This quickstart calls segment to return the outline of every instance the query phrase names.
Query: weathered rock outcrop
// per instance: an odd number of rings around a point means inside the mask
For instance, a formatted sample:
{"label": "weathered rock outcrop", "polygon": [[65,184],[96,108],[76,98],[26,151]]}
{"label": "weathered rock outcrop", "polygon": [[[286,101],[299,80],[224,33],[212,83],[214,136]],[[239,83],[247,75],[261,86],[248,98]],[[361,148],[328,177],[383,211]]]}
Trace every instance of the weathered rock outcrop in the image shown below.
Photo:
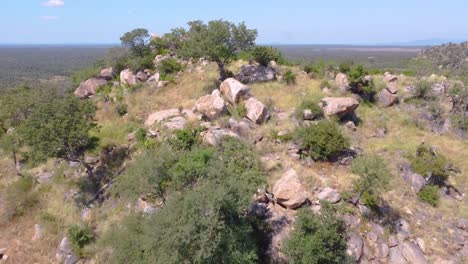
{"label": "weathered rock outcrop", "polygon": [[237,73],[236,79],[237,79],[244,83],[272,81],[276,79],[276,71],[275,69],[271,67],[267,67],[260,65],[245,65],[240,68],[240,70],[238,74]]}
{"label": "weathered rock outcrop", "polygon": [[409,164],[401,164],[399,168],[401,174],[403,178],[410,186],[412,190],[416,193],[418,193],[424,187],[426,183],[424,177],[412,171]]}
{"label": "weathered rock outcrop", "polygon": [[379,92],[378,96],[379,104],[385,107],[389,107],[397,103],[399,99],[397,94],[397,90],[395,90],[389,87],[385,87],[381,92]]}
{"label": "weathered rock outcrop", "polygon": [[283,174],[283,175],[274,185],[272,190],[277,203],[289,209],[295,209],[299,207],[306,202],[307,198],[307,193],[303,185],[302,185],[296,172],[294,169],[290,169]]}
{"label": "weathered rock outcrop", "polygon": [[107,80],[108,81],[112,80],[114,77],[114,69],[111,67],[107,68],[105,68],[101,70],[99,77]]}
{"label": "weathered rock outcrop", "polygon": [[226,114],[227,110],[225,101],[220,97],[219,92],[218,90],[215,90],[212,94],[201,97],[196,103],[194,109],[194,111],[202,114],[205,118],[209,120],[213,120],[218,118],[223,115]]}
{"label": "weathered rock outcrop", "polygon": [[245,100],[251,97],[250,90],[250,88],[244,84],[233,78],[229,78],[222,82],[220,86],[220,90],[226,101],[233,105],[234,105],[243,100]]}
{"label": "weathered rock outcrop", "polygon": [[147,74],[145,72],[141,71],[139,71],[136,75],[136,80],[137,78],[138,82],[146,82],[148,78]]}
{"label": "weathered rock outcrop", "polygon": [[344,93],[350,90],[351,89],[348,76],[346,74],[342,73],[338,73],[335,78],[335,82],[340,92]]}
{"label": "weathered rock outcrop", "polygon": [[91,78],[81,83],[79,87],[75,90],[74,94],[76,97],[85,98],[89,97],[96,94],[96,91],[99,87],[107,84],[107,80],[102,78]]}
{"label": "weathered rock outcrop", "polygon": [[72,249],[71,245],[68,238],[64,237],[61,242],[58,248],[57,252],[55,256],[58,262],[60,262],[66,264],[75,264],[79,260],[78,256],[76,256]]}
{"label": "weathered rock outcrop", "polygon": [[[181,112],[179,109],[167,109],[150,114],[144,124],[146,127],[150,127],[156,124],[163,123],[164,121],[168,121],[173,123],[177,123],[176,122],[180,124],[181,119],[173,119],[176,117],[182,117],[185,119],[198,119],[198,117],[194,114],[192,110],[187,109],[183,109]],[[172,127],[172,123],[167,126]]]}
{"label": "weathered rock outcrop", "polygon": [[120,79],[121,85],[127,85],[132,86],[137,84],[138,82],[137,76],[129,69],[124,69],[120,74]]}
{"label": "weathered rock outcrop", "polygon": [[359,103],[356,99],[349,97],[340,98],[336,97],[326,97],[321,100],[321,106],[323,110],[325,116],[329,117],[334,116],[338,117],[340,118],[352,113],[359,105]]}
{"label": "weathered rock outcrop", "polygon": [[265,105],[261,102],[254,98],[249,98],[243,103],[245,103],[246,113],[246,117],[250,120],[255,123],[260,124],[268,120],[270,116],[269,112]]}
{"label": "weathered rock outcrop", "polygon": [[408,263],[415,264],[428,264],[423,252],[419,246],[411,242],[407,241],[400,245],[399,244],[399,248],[402,254],[408,262]]}

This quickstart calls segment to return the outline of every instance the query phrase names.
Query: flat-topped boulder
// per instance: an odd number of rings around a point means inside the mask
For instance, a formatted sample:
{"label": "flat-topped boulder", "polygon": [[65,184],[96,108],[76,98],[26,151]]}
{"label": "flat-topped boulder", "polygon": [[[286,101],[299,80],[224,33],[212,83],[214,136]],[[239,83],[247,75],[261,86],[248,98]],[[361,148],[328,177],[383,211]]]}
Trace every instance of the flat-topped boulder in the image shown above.
{"label": "flat-topped boulder", "polygon": [[171,118],[179,116],[185,117],[188,119],[196,119],[197,117],[193,112],[192,110],[187,109],[183,109],[182,111],[178,109],[166,109],[168,110],[163,110],[150,114],[144,124],[147,128],[155,124],[157,124],[170,119]]}
{"label": "flat-topped boulder", "polygon": [[323,110],[325,116],[329,117],[334,116],[341,118],[351,113],[359,106],[359,102],[355,99],[351,97],[327,97],[322,99],[321,100],[321,106]]}
{"label": "flat-topped boulder", "polygon": [[226,101],[233,105],[238,103],[239,102],[247,99],[251,97],[250,90],[248,86],[233,78],[228,78],[221,83],[220,88],[221,94],[225,97]]}
{"label": "flat-topped boulder", "polygon": [[301,183],[298,176],[296,171],[294,169],[290,169],[283,174],[283,175],[274,185],[272,190],[277,203],[289,209],[295,209],[299,207],[306,202],[307,198],[307,193],[304,186]]}
{"label": "flat-topped boulder", "polygon": [[202,132],[200,136],[201,136],[203,142],[210,145],[215,146],[219,145],[222,141],[224,138],[229,137],[239,138],[238,134],[228,129],[223,129],[219,127],[211,127],[207,130],[203,132]]}
{"label": "flat-topped boulder", "polygon": [[102,78],[91,78],[81,83],[79,87],[75,90],[74,94],[76,97],[85,98],[92,96],[96,94],[96,91],[99,87],[107,84],[107,80]]}

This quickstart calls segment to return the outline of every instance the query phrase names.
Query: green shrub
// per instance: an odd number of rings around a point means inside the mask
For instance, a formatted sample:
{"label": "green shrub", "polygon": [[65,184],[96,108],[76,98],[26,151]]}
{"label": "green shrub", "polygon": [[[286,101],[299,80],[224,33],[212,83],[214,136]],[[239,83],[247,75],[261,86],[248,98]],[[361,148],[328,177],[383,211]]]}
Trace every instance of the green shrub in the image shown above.
{"label": "green shrub", "polygon": [[351,70],[351,63],[348,63],[344,62],[339,65],[339,72],[346,74],[348,74]]}
{"label": "green shrub", "polygon": [[321,107],[319,106],[318,102],[314,100],[310,100],[306,99],[307,100],[303,100],[299,106],[299,107],[296,108],[295,113],[296,117],[298,120],[302,120],[303,118],[303,114],[304,110],[311,110],[314,116],[315,116],[314,119],[318,119],[323,116],[323,111]]}
{"label": "green shrub", "polygon": [[115,106],[115,111],[121,116],[122,116],[128,113],[128,109],[127,105],[123,103],[120,103]]}
{"label": "green shrub", "polygon": [[331,206],[324,203],[320,215],[314,213],[309,209],[299,209],[294,229],[291,233],[289,238],[285,244],[285,253],[289,259],[289,263],[310,264],[333,263],[340,264],[347,263],[345,226],[342,220],[337,217]]}
{"label": "green shrub", "polygon": [[100,69],[98,65],[94,65],[87,68],[74,72],[71,77],[74,87],[78,87],[81,83],[82,82],[87,80],[88,79],[99,76],[100,70]]}
{"label": "green shrub", "polygon": [[208,167],[208,163],[212,157],[214,153],[213,149],[208,148],[204,149],[195,149],[183,156],[170,168],[168,172],[171,178],[174,187],[179,190],[191,185],[195,184],[198,179],[206,175]]}
{"label": "green shrub", "polygon": [[283,79],[284,77],[284,79],[288,85],[292,85],[296,83],[296,75],[292,70],[288,69],[284,74]]}
{"label": "green shrub", "polygon": [[419,197],[421,201],[425,202],[435,207],[438,205],[439,199],[439,190],[438,186],[432,185],[427,185],[418,193],[418,197]]}
{"label": "green shrub", "polygon": [[73,225],[69,227],[68,232],[68,236],[73,247],[78,251],[88,244],[92,242],[94,238],[94,233],[92,229],[89,226],[85,225],[82,226],[78,225]]}
{"label": "green shrub", "polygon": [[194,146],[199,144],[200,143],[200,139],[199,135],[204,130],[200,128],[198,129],[186,129],[178,130],[174,131],[173,135],[168,141],[172,148],[176,149],[177,150],[189,150]]}
{"label": "green shrub", "polygon": [[155,57],[150,54],[143,57],[133,56],[128,59],[126,63],[127,63],[128,67],[134,72],[142,71],[143,70],[147,69],[154,70],[154,65],[153,61]]}
{"label": "green shrub", "polygon": [[182,66],[176,59],[168,58],[163,60],[162,60],[157,67],[157,69],[161,75],[169,75],[177,73],[182,70]]}
{"label": "green shrub", "polygon": [[2,200],[2,204],[0,204],[0,210],[3,212],[0,215],[0,223],[6,223],[17,217],[23,216],[25,214],[34,206],[38,203],[38,199],[37,194],[33,189],[34,185],[34,179],[30,176],[23,176],[17,180],[7,186],[4,193],[0,194],[0,200]]}
{"label": "green shrub", "polygon": [[374,81],[372,80],[362,86],[361,98],[366,102],[372,103],[375,102],[375,95],[376,95],[378,91]]}
{"label": "green shrub", "polygon": [[367,69],[365,69],[363,65],[357,65],[350,70],[348,75],[349,75],[350,86],[353,87],[357,87],[358,85],[362,85],[363,81],[363,79],[368,73]]}
{"label": "green shrub", "polygon": [[276,49],[272,47],[262,46],[257,46],[253,48],[251,52],[253,59],[261,65],[264,66],[268,66],[269,62],[272,61],[278,62],[281,60],[281,56],[280,52]]}
{"label": "green shrub", "polygon": [[446,170],[448,163],[447,159],[440,153],[436,153],[432,147],[424,144],[421,144],[417,149],[415,156],[411,158],[411,166],[414,172],[418,173],[424,177],[431,175],[431,183],[435,184],[440,185],[444,184],[448,177],[448,173]]}
{"label": "green shrub", "polygon": [[307,150],[310,157],[316,160],[329,160],[335,157],[350,146],[349,139],[344,136],[336,123],[329,121],[323,120],[314,125],[298,128],[295,137],[302,141],[302,148]]}
{"label": "green shrub", "polygon": [[418,99],[430,99],[431,97],[431,89],[432,84],[429,82],[425,80],[421,80],[415,84],[414,97]]}
{"label": "green shrub", "polygon": [[361,195],[360,197],[364,204],[374,211],[378,208],[379,196],[388,186],[391,175],[386,162],[378,156],[374,155],[364,155],[353,160],[351,168],[352,172],[360,176],[354,183],[353,186],[354,192]]}
{"label": "green shrub", "polygon": [[266,182],[258,160],[253,149],[238,139],[225,138],[216,149],[205,148],[193,149],[189,152],[166,149],[161,149],[150,156],[145,155],[127,170],[125,178],[146,186],[124,188],[125,191],[147,191],[155,189],[155,183],[168,189],[180,180],[181,184],[197,182],[178,192],[173,192],[169,197],[165,206],[157,213],[149,216],[131,215],[117,228],[104,237],[104,245],[112,247],[111,263],[259,263],[259,242],[255,232],[255,223],[244,213],[251,200],[251,196],[259,186]]}

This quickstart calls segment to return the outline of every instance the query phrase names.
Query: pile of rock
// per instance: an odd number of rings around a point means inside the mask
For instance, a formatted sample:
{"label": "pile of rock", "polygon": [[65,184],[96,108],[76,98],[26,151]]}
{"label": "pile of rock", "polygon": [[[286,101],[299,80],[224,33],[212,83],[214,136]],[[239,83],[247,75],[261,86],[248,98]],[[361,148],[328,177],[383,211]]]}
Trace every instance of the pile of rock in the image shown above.
{"label": "pile of rock", "polygon": [[81,83],[74,93],[75,96],[81,98],[87,98],[92,96],[96,94],[97,89],[102,86],[107,85],[108,81],[106,79],[99,77],[95,77],[97,78],[92,78],[85,81]]}
{"label": "pile of rock", "polygon": [[378,98],[380,104],[385,107],[389,107],[397,103],[399,99],[398,96],[398,91],[397,84],[398,78],[390,73],[386,72],[383,79],[386,83],[386,87],[379,93]]}
{"label": "pile of rock", "polygon": [[253,97],[250,92],[250,88],[244,84],[233,78],[229,78],[221,83],[220,90],[213,91],[212,94],[201,97],[196,103],[193,110],[203,115],[204,118],[208,120],[214,120],[227,113],[227,104],[234,106],[241,104],[245,107],[246,112],[245,116],[251,121],[257,124],[260,124],[268,120],[270,116],[268,110],[265,105]]}

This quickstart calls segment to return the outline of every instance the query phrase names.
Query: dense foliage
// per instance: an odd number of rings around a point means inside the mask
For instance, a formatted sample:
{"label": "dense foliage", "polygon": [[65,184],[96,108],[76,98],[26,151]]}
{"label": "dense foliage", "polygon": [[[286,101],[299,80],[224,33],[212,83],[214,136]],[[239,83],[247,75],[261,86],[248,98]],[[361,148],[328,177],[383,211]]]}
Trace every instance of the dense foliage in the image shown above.
{"label": "dense foliage", "polygon": [[299,128],[296,132],[296,138],[300,140],[302,145],[302,148],[306,150],[311,158],[315,160],[329,160],[334,158],[350,146],[349,139],[345,137],[336,123],[330,121],[322,120],[317,123],[318,124]]}
{"label": "dense foliage", "polygon": [[[137,214],[128,217],[121,228],[117,229],[109,235],[107,242],[113,249],[112,263],[257,263],[259,251],[254,231],[254,224],[243,213],[249,202],[249,197],[264,180],[260,166],[252,150],[239,140],[227,137],[217,149],[195,146],[191,150],[177,149],[164,145],[151,156],[142,156],[128,170],[117,183],[119,195],[128,194],[145,195],[149,192],[161,197],[164,192],[172,192],[163,208],[152,216],[142,217]],[[179,189],[182,193],[171,191]]]}
{"label": "dense foliage", "polygon": [[315,214],[309,209],[302,209],[298,211],[297,219],[295,225],[295,229],[291,232],[290,236],[285,245],[285,253],[289,259],[289,263],[298,264],[312,264],[331,263],[341,264],[347,262],[346,248],[346,241],[345,226],[342,220],[339,219],[330,204],[322,204],[322,208],[320,214]]}
{"label": "dense foliage", "polygon": [[418,148],[415,156],[411,160],[411,166],[414,171],[424,177],[430,177],[430,183],[438,185],[443,185],[449,176],[447,172],[446,168],[448,164],[447,159],[441,154],[435,152],[434,148],[425,144],[421,144]]}
{"label": "dense foliage", "polygon": [[192,58],[197,59],[203,57],[218,64],[221,81],[228,77],[225,67],[231,60],[235,58],[238,52],[247,50],[253,47],[257,34],[257,30],[248,29],[243,22],[237,25],[223,20],[214,20],[206,24],[201,21],[195,21],[189,22],[189,29],[185,33],[185,37],[178,50],[179,55],[186,58]]}

